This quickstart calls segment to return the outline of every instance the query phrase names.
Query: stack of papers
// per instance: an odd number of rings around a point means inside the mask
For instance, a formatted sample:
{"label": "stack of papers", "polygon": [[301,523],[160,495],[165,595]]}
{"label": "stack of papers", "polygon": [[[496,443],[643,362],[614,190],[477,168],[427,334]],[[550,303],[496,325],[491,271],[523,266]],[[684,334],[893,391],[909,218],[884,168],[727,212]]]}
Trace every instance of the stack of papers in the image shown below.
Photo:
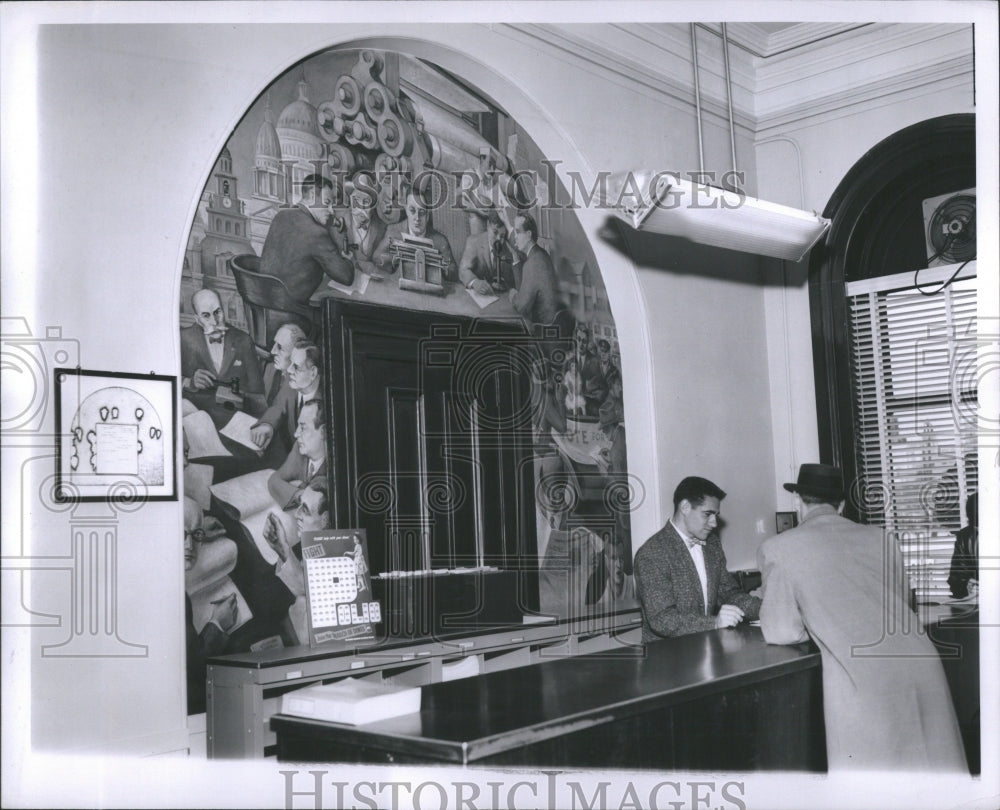
{"label": "stack of papers", "polygon": [[314,685],[282,695],[281,713],[300,717],[356,725],[364,724],[420,711],[421,701],[421,687],[399,687],[379,681],[351,678],[345,678],[334,683]]}

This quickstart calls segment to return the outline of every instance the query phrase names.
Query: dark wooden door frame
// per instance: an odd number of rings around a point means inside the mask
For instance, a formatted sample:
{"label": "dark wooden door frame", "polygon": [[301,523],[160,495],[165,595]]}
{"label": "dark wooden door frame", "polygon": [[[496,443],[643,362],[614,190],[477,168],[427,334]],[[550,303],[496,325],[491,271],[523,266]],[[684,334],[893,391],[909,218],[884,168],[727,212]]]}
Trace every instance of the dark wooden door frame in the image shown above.
{"label": "dark wooden door frame", "polygon": [[823,212],[833,222],[825,240],[811,251],[809,271],[809,293],[819,440],[821,461],[841,466],[848,489],[846,515],[857,519],[856,463],[854,452],[853,409],[849,355],[850,339],[846,294],[846,282],[898,272],[892,265],[892,240],[906,204],[975,185],[975,115],[955,114],[926,120],[903,129],[884,139],[858,160],[838,186]]}

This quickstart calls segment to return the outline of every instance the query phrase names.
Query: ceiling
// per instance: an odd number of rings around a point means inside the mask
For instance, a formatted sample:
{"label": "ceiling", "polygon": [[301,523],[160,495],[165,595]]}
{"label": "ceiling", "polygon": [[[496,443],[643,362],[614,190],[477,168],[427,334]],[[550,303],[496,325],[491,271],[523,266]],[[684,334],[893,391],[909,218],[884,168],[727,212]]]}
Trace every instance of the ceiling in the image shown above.
{"label": "ceiling", "polygon": [[[727,35],[731,44],[744,50],[753,56],[765,59],[864,27],[871,24],[862,22],[819,23],[807,22],[735,22],[727,24]],[[697,23],[700,27],[721,34],[721,23]]]}

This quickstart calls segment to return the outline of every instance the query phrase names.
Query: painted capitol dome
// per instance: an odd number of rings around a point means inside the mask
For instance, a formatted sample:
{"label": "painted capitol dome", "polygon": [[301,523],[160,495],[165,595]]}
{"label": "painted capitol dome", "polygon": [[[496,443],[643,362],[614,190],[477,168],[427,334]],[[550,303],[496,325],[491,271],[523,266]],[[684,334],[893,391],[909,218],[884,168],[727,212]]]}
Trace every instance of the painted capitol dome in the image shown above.
{"label": "painted capitol dome", "polygon": [[[255,155],[259,158],[270,158],[277,162],[281,156],[281,150],[280,141],[272,119],[270,103],[270,96],[267,96],[265,110],[265,119],[258,130],[255,143]],[[300,102],[294,102],[289,108]]]}
{"label": "painted capitol dome", "polygon": [[282,158],[308,161],[321,158],[323,153],[316,108],[309,102],[307,94],[307,85],[304,78],[298,82],[298,98],[283,109],[278,119],[276,133],[280,141]]}

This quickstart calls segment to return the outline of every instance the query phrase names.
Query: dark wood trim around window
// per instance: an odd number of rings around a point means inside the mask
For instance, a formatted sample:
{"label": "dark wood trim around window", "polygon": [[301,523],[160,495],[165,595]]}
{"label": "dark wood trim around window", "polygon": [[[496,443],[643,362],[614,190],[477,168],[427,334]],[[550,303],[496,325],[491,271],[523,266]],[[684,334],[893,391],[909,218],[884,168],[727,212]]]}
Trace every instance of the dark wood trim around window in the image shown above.
{"label": "dark wood trim around window", "polygon": [[[809,289],[819,438],[821,461],[842,467],[846,483],[856,478],[849,351],[849,323],[847,315],[846,282],[921,269],[927,266],[923,228],[922,200],[975,186],[975,115],[961,114],[929,119],[901,130],[876,145],[853,166],[835,191],[823,214],[833,222],[825,241],[813,249],[810,260]],[[850,518],[856,516],[849,497],[847,508]]]}

